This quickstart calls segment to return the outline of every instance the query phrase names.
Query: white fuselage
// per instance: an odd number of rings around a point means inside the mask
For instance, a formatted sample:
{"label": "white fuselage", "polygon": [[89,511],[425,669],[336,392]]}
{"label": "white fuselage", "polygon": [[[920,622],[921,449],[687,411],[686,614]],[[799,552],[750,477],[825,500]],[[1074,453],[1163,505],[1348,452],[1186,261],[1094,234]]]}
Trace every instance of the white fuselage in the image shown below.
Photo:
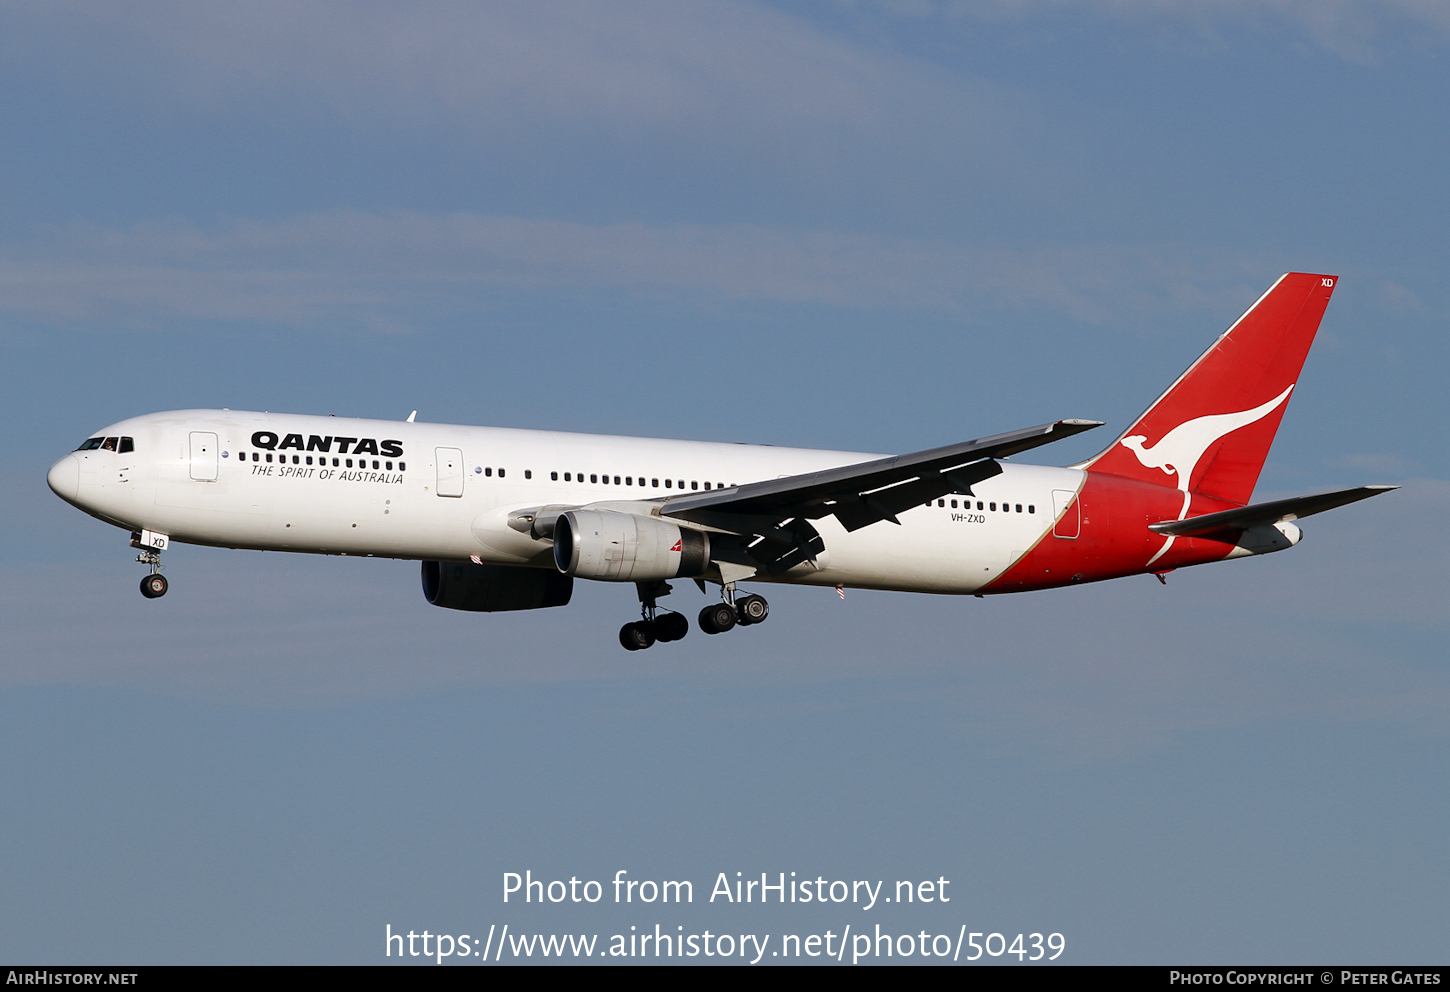
{"label": "white fuselage", "polygon": [[[216,410],[158,413],[113,424],[96,437],[133,439],[133,450],[81,449],[51,469],[51,488],[87,512],[130,531],[152,531],[179,542],[237,548],[555,567],[550,544],[508,526],[510,511],[547,505],[579,506],[605,501],[650,501],[873,460],[881,455],[794,448]],[[899,514],[900,527],[884,521],[847,534],[832,516],[815,522],[828,550],[816,569],[801,565],[775,581],[968,594],[999,576],[1053,527],[1054,491],[1076,493],[1085,475],[1076,469],[1004,464],[1002,474],[974,486],[974,497],[956,496]]]}

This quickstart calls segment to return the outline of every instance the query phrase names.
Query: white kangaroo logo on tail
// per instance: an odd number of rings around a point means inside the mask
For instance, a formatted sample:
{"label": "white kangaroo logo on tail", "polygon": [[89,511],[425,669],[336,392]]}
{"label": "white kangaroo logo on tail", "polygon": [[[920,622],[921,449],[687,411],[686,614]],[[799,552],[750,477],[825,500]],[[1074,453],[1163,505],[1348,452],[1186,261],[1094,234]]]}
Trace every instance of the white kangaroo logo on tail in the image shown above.
{"label": "white kangaroo logo on tail", "polygon": [[[1200,460],[1209,447],[1232,431],[1256,422],[1269,414],[1286,400],[1294,387],[1292,383],[1279,396],[1255,408],[1241,412],[1200,417],[1186,422],[1172,429],[1151,447],[1144,448],[1145,435],[1133,435],[1122,438],[1119,443],[1131,450],[1144,467],[1161,469],[1166,475],[1178,475],[1178,489],[1185,494],[1178,520],[1186,517],[1191,501],[1190,482]],[[1175,540],[1171,534],[1157,553],[1148,561],[1150,565],[1164,554]]]}

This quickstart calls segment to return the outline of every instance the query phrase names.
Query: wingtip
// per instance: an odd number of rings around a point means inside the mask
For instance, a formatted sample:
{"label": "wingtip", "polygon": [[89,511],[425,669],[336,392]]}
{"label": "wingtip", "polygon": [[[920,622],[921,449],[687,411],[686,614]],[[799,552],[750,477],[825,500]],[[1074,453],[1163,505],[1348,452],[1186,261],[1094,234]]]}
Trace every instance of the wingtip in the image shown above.
{"label": "wingtip", "polygon": [[1070,418],[1056,422],[1061,425],[1079,427],[1086,429],[1103,426],[1106,422],[1086,419]]}

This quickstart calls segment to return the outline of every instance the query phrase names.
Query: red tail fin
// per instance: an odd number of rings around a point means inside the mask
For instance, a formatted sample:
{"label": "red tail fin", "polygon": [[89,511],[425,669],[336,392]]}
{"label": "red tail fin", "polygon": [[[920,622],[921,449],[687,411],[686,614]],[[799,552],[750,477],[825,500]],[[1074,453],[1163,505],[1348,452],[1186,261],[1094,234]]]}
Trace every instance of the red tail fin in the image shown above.
{"label": "red tail fin", "polygon": [[1244,505],[1248,502],[1334,287],[1337,277],[1300,273],[1285,274],[1111,446],[1087,464],[1090,469],[1139,479]]}

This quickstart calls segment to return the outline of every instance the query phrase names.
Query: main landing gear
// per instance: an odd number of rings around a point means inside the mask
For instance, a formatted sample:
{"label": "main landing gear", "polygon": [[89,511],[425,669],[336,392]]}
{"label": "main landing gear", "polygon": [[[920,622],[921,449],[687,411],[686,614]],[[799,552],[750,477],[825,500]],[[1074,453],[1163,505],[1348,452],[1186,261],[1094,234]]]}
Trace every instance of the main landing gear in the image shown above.
{"label": "main landing gear", "polygon": [[[690,630],[685,615],[671,611],[659,612],[656,602],[657,597],[670,594],[671,587],[665,582],[637,583],[643,619],[624,625],[619,631],[619,641],[626,650],[633,651],[647,649],[657,642],[681,640]],[[769,615],[769,604],[762,595],[750,594],[736,599],[734,583],[729,583],[722,587],[722,602],[705,607],[698,616],[699,628],[707,634],[722,633],[736,626],[747,626],[763,622]]]}
{"label": "main landing gear", "polygon": [[708,634],[724,633],[737,625],[747,626],[763,622],[769,616],[769,603],[761,596],[752,593],[735,600],[733,582],[722,587],[722,602],[708,606],[700,613],[698,620],[700,628]]}
{"label": "main landing gear", "polygon": [[642,619],[625,625],[620,629],[619,638],[621,644],[628,652],[646,649],[655,644],[679,640],[689,633],[688,619],[681,614],[671,611],[659,612],[656,601],[657,597],[670,594],[671,588],[666,582],[640,582],[637,586],[641,607]]}

